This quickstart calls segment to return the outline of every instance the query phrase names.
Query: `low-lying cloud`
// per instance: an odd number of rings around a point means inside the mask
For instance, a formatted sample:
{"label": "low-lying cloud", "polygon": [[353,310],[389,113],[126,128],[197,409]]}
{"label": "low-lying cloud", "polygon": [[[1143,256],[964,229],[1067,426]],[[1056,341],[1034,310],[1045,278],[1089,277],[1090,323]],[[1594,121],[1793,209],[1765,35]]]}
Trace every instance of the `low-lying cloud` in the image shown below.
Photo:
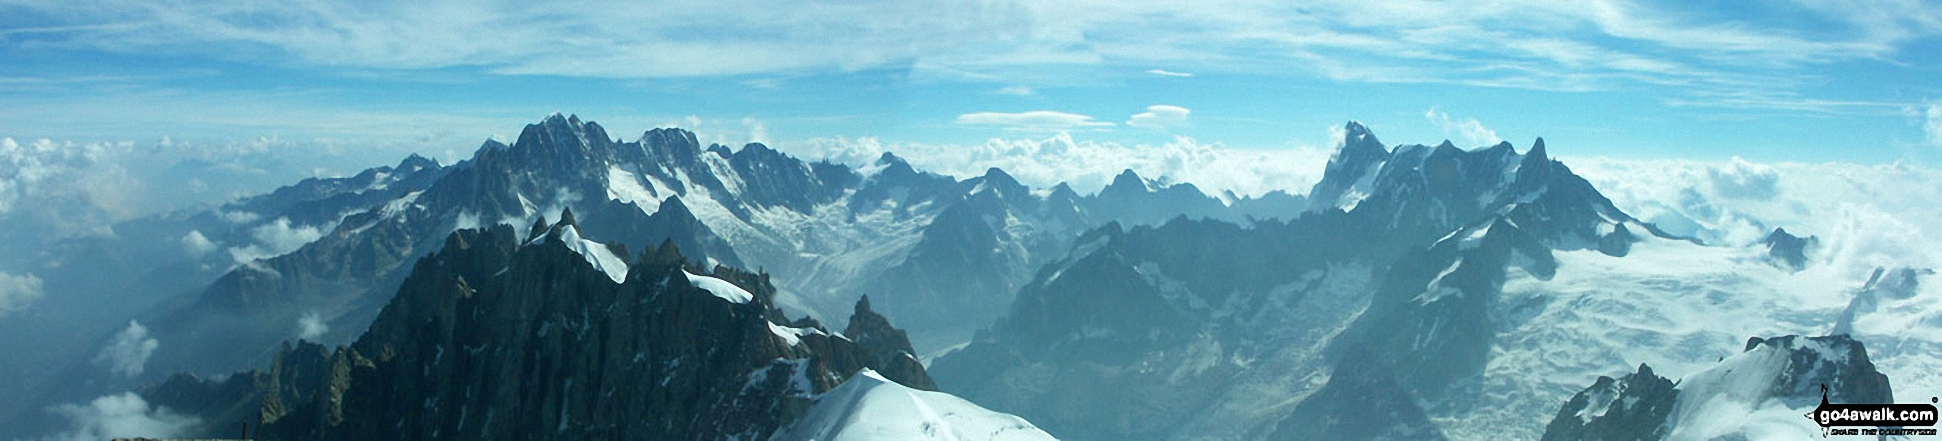
{"label": "low-lying cloud", "polygon": [[1446,137],[1456,136],[1462,141],[1466,143],[1465,148],[1494,145],[1503,141],[1495,131],[1484,126],[1474,118],[1455,119],[1434,106],[1425,112],[1424,116],[1433,124],[1442,129]]}
{"label": "low-lying cloud", "polygon": [[52,438],[57,440],[94,441],[118,438],[165,438],[181,436],[201,422],[195,417],[177,414],[164,407],[152,406],[139,395],[132,392],[123,393],[95,398],[85,405],[67,404],[52,407],[50,411],[70,421],[69,429]]}
{"label": "low-lying cloud", "polygon": [[237,265],[244,265],[255,261],[289,253],[317,240],[330,231],[335,226],[319,226],[293,225],[286,217],[277,219],[254,228],[250,232],[256,243],[244,246],[226,249]]}
{"label": "low-lying cloud", "polygon": [[150,337],[147,329],[132,319],[128,325],[112,339],[110,343],[99,352],[93,361],[98,365],[106,368],[113,374],[124,377],[134,377],[142,373],[148,360],[159,346],[159,342],[154,338]]}
{"label": "low-lying cloud", "polygon": [[296,331],[298,338],[315,342],[326,333],[330,330],[323,318],[319,313],[312,311],[302,315],[297,322]]}
{"label": "low-lying cloud", "polygon": [[1942,181],[1942,171],[1907,164],[1871,165],[1832,163],[1759,163],[1736,158],[1727,161],[1637,160],[1603,158],[1568,158],[1563,160],[1595,185],[1620,208],[1677,234],[1690,235],[1709,243],[1733,246],[1752,245],[1777,227],[1795,234],[1820,236],[1823,246],[1814,261],[1834,267],[1848,278],[1863,278],[1877,266],[1937,267],[1942,264],[1942,245],[1926,232],[1942,230],[1942,188],[1932,184]]}
{"label": "low-lying cloud", "polygon": [[184,250],[189,256],[198,258],[218,249],[218,245],[209,239],[199,231],[192,231],[184,235],[181,240]]}

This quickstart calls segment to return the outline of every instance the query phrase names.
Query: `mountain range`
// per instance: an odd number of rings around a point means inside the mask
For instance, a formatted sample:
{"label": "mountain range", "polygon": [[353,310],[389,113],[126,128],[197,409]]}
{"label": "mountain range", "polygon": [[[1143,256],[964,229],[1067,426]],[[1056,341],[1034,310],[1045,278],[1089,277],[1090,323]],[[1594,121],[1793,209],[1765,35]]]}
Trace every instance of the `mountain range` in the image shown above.
{"label": "mountain range", "polygon": [[[923,172],[890,152],[863,165],[803,161],[761,144],[702,146],[690,132],[660,128],[620,142],[595,123],[557,114],[526,127],[511,144],[487,140],[470,159],[448,166],[416,156],[346,178],[317,178],[213,208],[164,214],[118,224],[113,237],[68,240],[43,252],[49,288],[72,290],[85,306],[0,324],[36,338],[3,343],[33,355],[0,363],[13,403],[0,405],[1,436],[33,436],[60,428],[45,408],[131,389],[150,401],[197,417],[197,434],[229,433],[239,425],[291,438],[485,438],[868,439],[859,433],[1124,439],[1593,438],[1607,434],[1734,433],[1733,416],[1668,420],[1667,372],[1684,388],[1733,369],[1711,366],[1779,346],[1740,343],[1755,336],[1845,334],[1843,352],[1886,341],[1854,327],[1908,294],[1928,271],[1896,268],[1836,303],[1769,295],[1814,262],[1817,240],[1776,230],[1759,248],[1725,247],[1676,236],[1625,213],[1536,141],[1522,153],[1508,143],[1465,150],[1453,144],[1385,146],[1366,126],[1350,122],[1320,181],[1304,195],[1213,196],[1189,183],[1165,183],[1126,171],[1097,193],[1026,186],[997,167],[967,179]],[[1925,366],[1936,342],[1895,340],[1883,370]],[[1645,421],[1598,412],[1629,389],[1655,396]],[[1771,388],[1799,391],[1813,376],[1779,376]]]}

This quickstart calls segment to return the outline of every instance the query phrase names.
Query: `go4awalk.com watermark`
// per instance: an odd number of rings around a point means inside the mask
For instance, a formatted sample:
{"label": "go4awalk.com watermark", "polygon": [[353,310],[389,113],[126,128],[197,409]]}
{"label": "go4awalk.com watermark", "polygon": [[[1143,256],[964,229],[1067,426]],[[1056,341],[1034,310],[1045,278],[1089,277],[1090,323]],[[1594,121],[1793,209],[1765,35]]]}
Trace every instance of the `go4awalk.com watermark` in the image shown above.
{"label": "go4awalk.com watermark", "polygon": [[1821,388],[1823,396],[1821,404],[1804,416],[1822,427],[1823,437],[1833,435],[1896,436],[1921,435],[1935,435],[1938,431],[1933,427],[1937,422],[1937,409],[1934,405],[1938,399],[1932,396],[1929,404],[1861,404],[1857,403],[1839,404],[1830,403],[1828,399],[1828,388],[1824,383]]}

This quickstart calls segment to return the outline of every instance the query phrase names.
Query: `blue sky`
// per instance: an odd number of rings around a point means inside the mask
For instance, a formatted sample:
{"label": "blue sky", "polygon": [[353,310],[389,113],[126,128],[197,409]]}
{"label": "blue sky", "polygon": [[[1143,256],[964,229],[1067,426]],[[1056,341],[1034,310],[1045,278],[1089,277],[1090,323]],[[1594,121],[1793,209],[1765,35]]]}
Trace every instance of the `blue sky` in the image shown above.
{"label": "blue sky", "polygon": [[467,156],[488,135],[506,136],[552,112],[578,113],[628,140],[650,127],[678,125],[727,144],[758,140],[784,145],[840,138],[946,145],[1055,136],[1119,145],[1158,145],[1186,138],[1235,150],[1327,147],[1333,128],[1350,119],[1366,122],[1387,142],[1480,144],[1501,138],[1523,147],[1543,135],[1556,154],[1862,163],[1937,162],[1942,153],[1942,4],[1933,1],[1565,2],[1510,0],[1438,2],[1046,2],[946,1],[573,3],[489,2],[290,2],[0,1],[0,103],[0,138],[37,139],[214,145],[268,139],[284,149],[316,148],[321,143],[393,154],[415,151],[448,159]]}

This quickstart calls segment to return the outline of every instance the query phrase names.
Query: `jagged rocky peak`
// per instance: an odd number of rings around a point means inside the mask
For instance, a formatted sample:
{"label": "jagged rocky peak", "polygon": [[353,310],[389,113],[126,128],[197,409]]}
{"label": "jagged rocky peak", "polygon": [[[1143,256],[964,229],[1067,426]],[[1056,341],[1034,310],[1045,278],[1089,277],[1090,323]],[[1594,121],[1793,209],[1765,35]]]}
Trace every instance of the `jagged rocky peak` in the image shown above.
{"label": "jagged rocky peak", "polygon": [[1546,441],[1581,440],[1619,440],[1626,439],[1655,440],[1664,437],[1666,419],[1675,408],[1678,392],[1673,381],[1657,375],[1647,364],[1640,364],[1637,371],[1616,379],[1602,375],[1588,388],[1575,394],[1559,411],[1545,429],[1542,439]]}
{"label": "jagged rocky peak", "polygon": [[1345,126],[1339,148],[1332,155],[1326,166],[1323,179],[1311,189],[1309,200],[1321,202],[1317,208],[1339,208],[1345,196],[1366,179],[1373,179],[1374,174],[1390,156],[1390,151],[1368,128],[1356,121],[1350,121]]}
{"label": "jagged rocky peak", "polygon": [[416,153],[412,153],[398,164],[393,170],[403,172],[412,172],[424,169],[436,169],[441,167],[441,164],[435,159],[428,158],[421,156]]}
{"label": "jagged rocky peak", "polygon": [[890,152],[884,152],[874,163],[881,168],[874,178],[887,181],[901,181],[918,177],[922,174],[913,168],[905,159]]}
{"label": "jagged rocky peak", "polygon": [[1124,170],[1114,178],[1107,188],[1141,189],[1145,191],[1147,184],[1146,180],[1130,168]]}
{"label": "jagged rocky peak", "polygon": [[1802,237],[1791,234],[1783,228],[1776,228],[1760,242],[1767,247],[1769,260],[1777,266],[1793,271],[1799,271],[1805,268],[1808,262],[1807,254],[1811,252],[1818,247],[1819,241],[1817,237],[1813,236]]}
{"label": "jagged rocky peak", "polygon": [[915,390],[936,389],[900,331],[860,301],[846,334],[833,333],[811,320],[790,321],[771,303],[774,290],[766,276],[722,266],[698,268],[668,241],[632,261],[624,279],[610,279],[611,270],[591,255],[605,246],[575,237],[575,220],[563,213],[558,223],[535,223],[536,239],[520,240],[509,225],[460,230],[448,236],[445,247],[421,260],[367,332],[351,345],[333,349],[310,343],[284,346],[268,374],[250,373],[256,392],[239,394],[236,382],[178,382],[176,394],[237,398],[262,403],[261,411],[240,415],[230,406],[207,406],[212,428],[227,428],[246,420],[261,426],[266,436],[308,439],[646,438],[651,439],[757,439],[772,435],[806,413],[818,396],[867,369]]}
{"label": "jagged rocky peak", "polygon": [[1594,249],[1616,257],[1629,253],[1630,245],[1647,233],[1661,237],[1669,236],[1619,210],[1591,184],[1563,164],[1549,158],[1541,137],[1526,154],[1520,154],[1508,142],[1465,151],[1446,141],[1439,146],[1403,145],[1385,153],[1379,144],[1358,144],[1347,134],[1324,176],[1311,191],[1310,209],[1342,209],[1404,237],[1415,236],[1432,238],[1491,216],[1507,215],[1513,222],[1555,249]]}
{"label": "jagged rocky peak", "polygon": [[643,132],[638,142],[649,149],[658,149],[669,155],[686,156],[695,156],[701,152],[701,147],[697,138],[692,132],[677,128],[656,128]]}

